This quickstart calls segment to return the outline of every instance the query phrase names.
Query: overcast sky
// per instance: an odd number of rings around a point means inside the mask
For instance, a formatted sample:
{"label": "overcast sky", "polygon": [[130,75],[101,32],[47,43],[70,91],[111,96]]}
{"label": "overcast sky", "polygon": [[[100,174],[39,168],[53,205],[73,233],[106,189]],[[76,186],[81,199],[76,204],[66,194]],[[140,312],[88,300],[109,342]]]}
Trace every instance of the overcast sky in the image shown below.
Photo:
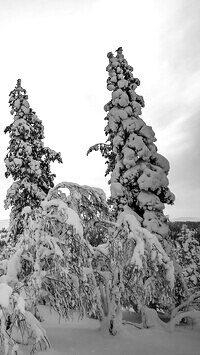
{"label": "overcast sky", "polygon": [[98,142],[105,142],[104,127],[106,123],[103,107],[110,99],[110,92],[106,90],[107,73],[105,69],[108,63],[107,52],[116,50],[119,46],[123,47],[125,57],[130,65],[134,67],[134,76],[140,78],[141,84],[136,93],[143,95],[146,104],[141,117],[147,124],[152,126],[156,134],[158,151],[170,161],[169,187],[176,196],[175,205],[166,207],[165,212],[170,218],[181,217],[200,217],[200,52],[200,0],[194,0],[31,0],[0,0],[0,34],[1,38],[0,77],[0,107],[1,111],[0,128],[0,219],[9,218],[9,212],[4,210],[3,203],[8,188],[13,181],[4,177],[5,169],[4,160],[9,142],[9,137],[3,133],[5,127],[11,123],[13,119],[9,112],[8,99],[9,92],[14,89],[17,79],[21,78],[23,87],[27,90],[30,105],[42,121],[45,129],[45,145],[62,153],[63,165],[52,164],[52,171],[57,174],[55,182],[70,181],[103,188],[109,197],[109,188],[104,173],[106,168],[104,160],[97,151],[86,157],[87,148]]}

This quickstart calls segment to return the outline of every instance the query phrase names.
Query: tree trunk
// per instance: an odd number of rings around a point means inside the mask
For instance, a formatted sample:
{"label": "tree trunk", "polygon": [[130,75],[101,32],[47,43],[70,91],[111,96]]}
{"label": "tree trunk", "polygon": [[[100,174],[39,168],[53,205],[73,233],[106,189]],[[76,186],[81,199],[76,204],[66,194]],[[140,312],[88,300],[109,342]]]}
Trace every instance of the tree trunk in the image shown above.
{"label": "tree trunk", "polygon": [[116,311],[114,316],[113,313],[109,312],[108,316],[105,316],[100,323],[100,329],[101,331],[109,333],[114,336],[118,333],[119,333],[122,327],[122,313],[121,306],[118,306]]}

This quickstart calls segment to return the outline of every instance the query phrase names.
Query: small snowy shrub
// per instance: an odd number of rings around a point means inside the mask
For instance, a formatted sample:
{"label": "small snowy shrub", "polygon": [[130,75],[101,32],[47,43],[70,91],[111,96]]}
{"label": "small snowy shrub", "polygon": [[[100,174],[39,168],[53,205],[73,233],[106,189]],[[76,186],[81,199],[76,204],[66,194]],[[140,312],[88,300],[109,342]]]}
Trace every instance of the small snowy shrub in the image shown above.
{"label": "small snowy shrub", "polygon": [[[104,327],[114,335],[118,330],[121,323],[121,306],[129,304],[140,307],[144,304],[148,304],[156,295],[160,302],[168,301],[168,295],[173,287],[174,281],[174,272],[173,265],[157,238],[157,237],[141,226],[131,209],[127,206],[119,216],[117,222],[113,222],[112,214],[110,213],[106,203],[105,196],[101,190],[70,183],[61,183],[49,192],[49,196],[61,196],[68,206],[73,207],[79,216],[83,226],[83,237],[88,242],[88,246],[91,252],[91,264],[90,271],[93,278],[96,289],[97,299],[97,307],[100,311],[98,316],[104,329]],[[100,227],[104,242],[96,245],[92,245],[92,238],[98,227]],[[58,191],[64,187],[70,189],[70,195],[66,197]]]}
{"label": "small snowy shrub", "polygon": [[[3,296],[5,287],[16,295],[20,302],[20,306],[23,302],[23,311],[17,313],[17,318],[10,315],[15,313],[14,303],[8,314],[4,318],[6,323],[9,316],[10,328],[9,341],[12,347],[16,342],[28,344],[32,343],[33,351],[41,347],[49,345],[44,331],[40,323],[40,316],[38,312],[38,307],[39,303],[43,302],[47,305],[54,308],[61,317],[67,318],[72,317],[74,312],[78,313],[81,316],[94,314],[98,315],[100,311],[100,304],[96,290],[96,282],[93,274],[91,265],[92,255],[92,250],[89,245],[83,237],[83,227],[80,219],[77,213],[64,200],[64,194],[60,193],[53,189],[42,202],[40,207],[33,210],[27,206],[22,210],[21,214],[23,217],[23,233],[19,241],[14,248],[5,249],[0,262],[0,267],[2,275],[0,279],[0,302]],[[2,299],[2,306],[8,308],[9,297]],[[16,334],[16,324],[19,324],[20,334]],[[2,333],[2,339],[4,339],[4,333]],[[7,256],[3,259],[3,255]],[[31,326],[30,333],[28,331]]]}

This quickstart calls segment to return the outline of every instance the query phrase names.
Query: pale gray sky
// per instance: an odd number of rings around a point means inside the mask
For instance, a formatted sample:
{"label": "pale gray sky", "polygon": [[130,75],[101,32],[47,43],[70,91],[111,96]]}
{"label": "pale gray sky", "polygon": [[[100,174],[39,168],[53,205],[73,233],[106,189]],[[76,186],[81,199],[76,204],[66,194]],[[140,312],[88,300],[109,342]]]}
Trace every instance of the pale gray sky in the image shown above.
{"label": "pale gray sky", "polygon": [[99,152],[86,156],[87,148],[97,142],[104,142],[105,113],[103,107],[110,99],[110,94],[106,89],[107,73],[105,69],[108,63],[107,52],[116,50],[119,46],[123,46],[125,58],[134,69],[134,75],[140,79],[141,85],[136,92],[144,96],[146,106],[143,110],[142,118],[147,124],[152,126],[156,134],[158,150],[169,160],[171,168],[169,177],[171,190],[176,196],[175,204],[166,208],[165,212],[172,218],[181,216],[200,217],[200,145],[199,141],[200,131],[200,19],[200,0],[194,0],[66,0],[0,0],[0,23],[1,43],[0,76],[1,80],[0,93],[1,118],[0,125],[0,219],[8,218],[10,212],[4,211],[3,200],[12,181],[4,178],[5,167],[4,160],[9,142],[9,137],[3,133],[4,128],[12,122],[12,117],[9,112],[8,99],[9,92],[13,89],[18,78],[22,78],[22,85],[28,92],[30,105],[42,121],[45,129],[45,145],[62,153],[63,165],[53,164],[51,170],[57,174],[55,182],[66,181],[73,181],[78,183],[101,187],[109,194],[109,189],[104,173],[106,168]]}

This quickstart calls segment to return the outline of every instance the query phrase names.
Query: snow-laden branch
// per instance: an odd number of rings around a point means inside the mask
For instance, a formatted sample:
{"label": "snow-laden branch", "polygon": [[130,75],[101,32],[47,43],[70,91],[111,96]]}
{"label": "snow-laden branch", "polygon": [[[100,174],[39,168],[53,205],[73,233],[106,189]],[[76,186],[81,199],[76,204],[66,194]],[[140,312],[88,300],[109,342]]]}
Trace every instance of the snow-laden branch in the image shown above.
{"label": "snow-laden branch", "polygon": [[169,324],[169,328],[172,332],[174,329],[175,325],[178,325],[181,321],[182,319],[186,318],[190,318],[200,323],[200,311],[195,310],[191,310],[191,311],[182,312],[178,313],[175,317],[170,320]]}
{"label": "snow-laden branch", "polygon": [[175,318],[178,313],[181,309],[186,308],[196,299],[200,298],[200,291],[197,292],[192,295],[185,301],[180,304],[180,305],[173,309],[172,313],[171,314],[171,319]]}
{"label": "snow-laden branch", "polygon": [[[55,192],[59,190],[59,189],[63,189],[65,188],[69,190],[71,195],[76,199],[81,199],[81,194],[86,195],[89,197],[90,195],[100,203],[107,205],[106,202],[106,197],[105,193],[102,189],[85,185],[80,185],[76,183],[68,182],[62,182],[58,184],[55,187],[50,190],[47,196],[47,200],[50,200]],[[76,194],[75,192],[76,190]]]}
{"label": "snow-laden branch", "polygon": [[73,226],[77,232],[82,238],[83,234],[83,228],[79,217],[77,213],[72,209],[64,202],[58,199],[54,199],[50,200],[47,199],[42,202],[41,205],[44,211],[48,211],[51,207],[55,207],[58,209],[58,213],[60,211],[64,213],[66,220],[66,221],[68,224]]}
{"label": "snow-laden branch", "polygon": [[[23,297],[17,293],[16,293],[14,289],[6,283],[0,282],[0,306],[1,338],[4,343],[4,354],[13,353],[13,355],[18,348],[18,344],[23,344],[23,336],[24,332],[26,332],[28,336],[34,340],[32,351],[41,349],[47,349],[51,347],[50,343],[45,330],[40,323],[33,314],[25,309],[26,303]],[[11,328],[15,330],[16,327],[21,333],[22,339],[17,339],[13,332],[10,331]],[[8,329],[8,317],[13,317]]]}
{"label": "snow-laden branch", "polygon": [[140,226],[139,222],[133,213],[131,213],[130,209],[125,207],[123,212],[119,215],[118,222],[119,225],[123,225],[128,231],[128,238],[135,240],[136,245],[131,259],[131,263],[135,263],[139,268],[142,268],[142,258],[144,257],[145,245],[146,243],[150,247],[151,253],[151,260],[153,261],[157,256],[159,263],[163,265],[166,271],[166,278],[169,283],[172,289],[174,285],[174,270],[173,263],[168,256],[164,250],[157,237],[151,233],[146,229]]}

